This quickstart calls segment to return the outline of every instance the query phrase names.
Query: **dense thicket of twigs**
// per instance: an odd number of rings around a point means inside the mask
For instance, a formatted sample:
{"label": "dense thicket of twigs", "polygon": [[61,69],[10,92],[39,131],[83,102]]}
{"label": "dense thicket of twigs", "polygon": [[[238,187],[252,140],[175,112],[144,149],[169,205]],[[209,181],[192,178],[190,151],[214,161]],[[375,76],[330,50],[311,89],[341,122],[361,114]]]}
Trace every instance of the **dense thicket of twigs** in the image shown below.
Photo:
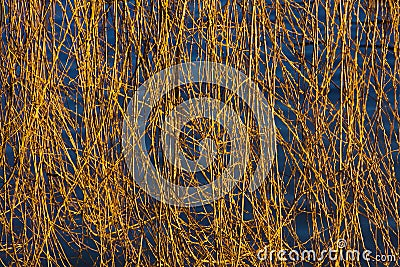
{"label": "dense thicket of twigs", "polygon": [[[314,248],[317,252],[335,246],[338,238],[346,239],[348,248],[356,249],[375,248],[377,254],[394,254],[399,259],[400,200],[399,113],[400,83],[400,7],[398,1],[338,1],[255,1],[229,0],[223,3],[213,0],[190,1],[182,0],[135,1],[41,0],[27,1],[7,0],[1,2],[0,17],[1,48],[0,59],[0,174],[2,187],[0,198],[0,265],[86,265],[183,266],[253,266],[278,264],[258,261],[256,251],[266,245],[268,250]],[[266,182],[257,193],[245,199],[237,191],[207,207],[192,209],[167,206],[152,199],[136,186],[127,170],[121,150],[120,138],[123,115],[134,89],[154,73],[171,65],[192,60],[209,60],[233,66],[252,77],[265,92],[274,108],[277,129],[278,157]],[[367,263],[328,261],[313,264],[343,266],[359,266]]]}

